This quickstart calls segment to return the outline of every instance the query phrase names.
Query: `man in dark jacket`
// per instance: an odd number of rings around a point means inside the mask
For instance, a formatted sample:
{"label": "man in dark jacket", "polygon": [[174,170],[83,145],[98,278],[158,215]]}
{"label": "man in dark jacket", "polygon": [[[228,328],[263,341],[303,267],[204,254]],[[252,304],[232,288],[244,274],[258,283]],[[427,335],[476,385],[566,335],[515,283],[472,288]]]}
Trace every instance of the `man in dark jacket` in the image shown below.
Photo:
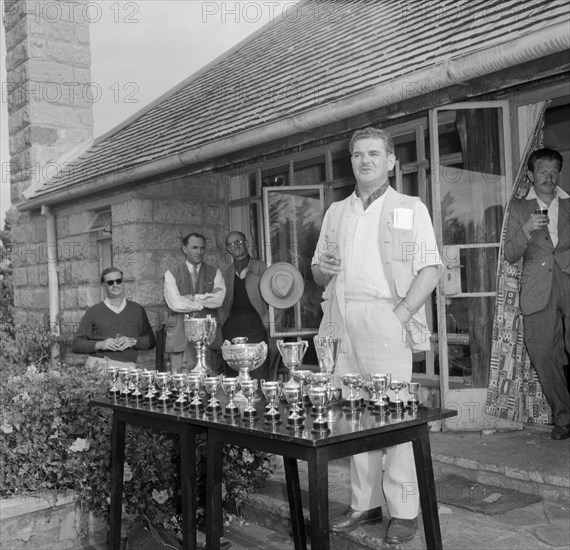
{"label": "man in dark jacket", "polygon": [[537,373],[547,400],[553,412],[554,427],[551,433],[551,439],[560,440],[570,438],[570,396],[564,373],[564,367],[570,355],[570,197],[558,184],[563,161],[561,154],[551,149],[539,149],[531,154],[528,161],[529,177],[534,184],[525,198],[514,200],[510,205],[504,253],[506,261],[514,263],[523,257],[523,270],[521,280],[520,306],[524,319],[524,332],[525,344],[531,361]]}

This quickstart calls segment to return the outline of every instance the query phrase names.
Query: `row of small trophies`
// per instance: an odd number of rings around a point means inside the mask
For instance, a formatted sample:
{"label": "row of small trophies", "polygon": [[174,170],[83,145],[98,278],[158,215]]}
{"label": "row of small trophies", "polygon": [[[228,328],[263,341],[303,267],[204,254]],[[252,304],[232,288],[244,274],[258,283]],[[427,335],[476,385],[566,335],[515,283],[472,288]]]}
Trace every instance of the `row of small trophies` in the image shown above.
{"label": "row of small trophies", "polygon": [[[332,376],[340,348],[340,339],[326,336],[314,336],[314,342],[320,372],[299,369],[309,345],[305,339],[292,342],[277,341],[277,345],[285,366],[289,369],[291,377],[287,382],[252,379],[250,373],[262,365],[267,357],[267,347],[266,343],[248,343],[245,337],[234,338],[231,343],[227,341],[222,345],[222,356],[231,368],[240,373],[237,377],[212,376],[205,359],[205,349],[214,339],[217,321],[209,316],[202,318],[185,316],[185,329],[188,340],[196,346],[197,366],[188,374],[174,374],[129,368],[108,367],[111,380],[110,396],[138,402],[147,402],[162,408],[172,407],[176,410],[188,410],[199,413],[204,411],[211,415],[223,414],[232,418],[241,415],[244,420],[251,422],[257,420],[257,409],[253,403],[259,399],[257,392],[259,387],[268,401],[263,416],[265,421],[271,423],[281,423],[281,414],[278,407],[279,399],[283,398],[289,404],[288,427],[300,429],[305,423],[304,405],[312,405],[313,420],[312,429],[319,432],[328,430],[328,424],[325,414],[327,406],[341,403],[341,389],[332,386]],[[405,388],[412,394],[406,406],[415,412],[420,405],[417,395],[420,388],[420,383],[409,383],[392,380],[390,374],[379,374],[370,372],[368,381],[359,373],[342,374],[339,379],[349,388],[349,396],[343,400],[344,410],[353,411],[360,409],[367,404],[359,391],[364,387],[371,393],[367,406],[376,414],[402,413],[406,408],[398,393]],[[229,398],[224,410],[216,395],[220,386]],[[395,400],[391,402],[386,392],[389,388],[395,392]],[[203,403],[204,390],[209,397],[205,407]],[[246,404],[241,407],[237,404],[245,400]]]}

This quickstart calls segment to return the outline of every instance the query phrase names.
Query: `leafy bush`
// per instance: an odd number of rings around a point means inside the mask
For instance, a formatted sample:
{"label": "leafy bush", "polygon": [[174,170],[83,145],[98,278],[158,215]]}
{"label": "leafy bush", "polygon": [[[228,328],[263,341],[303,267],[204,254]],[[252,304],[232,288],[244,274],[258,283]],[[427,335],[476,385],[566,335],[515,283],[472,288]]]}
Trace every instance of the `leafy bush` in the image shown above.
{"label": "leafy bush", "polygon": [[[82,366],[72,367],[62,364],[56,369],[50,368],[45,361],[40,367],[34,365],[25,367],[3,362],[0,386],[3,404],[0,422],[0,460],[3,465],[0,493],[2,497],[53,489],[76,491],[84,505],[90,510],[106,516],[109,512],[111,411],[88,405],[91,398],[105,395],[107,385],[100,373]],[[144,513],[154,522],[171,530],[178,530],[180,522],[179,468],[180,464],[177,436],[130,426],[127,432],[123,505],[126,518]],[[238,510],[246,494],[260,487],[273,468],[269,455],[237,447],[225,446],[223,505]],[[206,453],[205,441],[200,441],[197,452],[199,485],[198,496],[199,517],[204,518],[203,489],[205,481]]]}

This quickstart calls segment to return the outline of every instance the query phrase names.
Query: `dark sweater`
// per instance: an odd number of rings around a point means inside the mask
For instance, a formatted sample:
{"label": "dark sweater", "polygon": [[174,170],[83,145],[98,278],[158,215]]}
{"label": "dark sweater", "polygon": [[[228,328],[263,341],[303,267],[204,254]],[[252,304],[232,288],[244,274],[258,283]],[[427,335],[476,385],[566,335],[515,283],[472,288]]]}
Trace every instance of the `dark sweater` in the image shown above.
{"label": "dark sweater", "polygon": [[[72,343],[72,352],[88,354],[97,357],[106,357],[123,362],[136,362],[139,350],[147,350],[155,348],[155,338],[144,308],[137,303],[127,300],[126,306],[120,314],[114,312],[102,302],[89,308],[82,319]],[[120,352],[105,350],[95,350],[96,342],[111,338],[115,338],[117,334],[132,338],[136,338],[137,342],[135,346]]]}

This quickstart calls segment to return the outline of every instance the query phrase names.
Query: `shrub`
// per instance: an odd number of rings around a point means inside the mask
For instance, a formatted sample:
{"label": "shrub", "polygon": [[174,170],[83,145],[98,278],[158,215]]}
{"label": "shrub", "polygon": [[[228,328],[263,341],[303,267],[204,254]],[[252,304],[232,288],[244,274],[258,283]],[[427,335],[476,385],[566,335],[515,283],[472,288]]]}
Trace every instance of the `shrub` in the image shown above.
{"label": "shrub", "polygon": [[[82,503],[91,511],[107,516],[109,512],[110,474],[111,410],[90,406],[90,398],[105,396],[107,385],[100,373],[82,366],[59,365],[57,369],[50,368],[46,359],[40,366],[33,365],[26,367],[3,362],[0,388],[3,404],[0,421],[0,460],[3,465],[0,494],[4,497],[52,489],[76,491]],[[131,517],[144,513],[155,523],[171,530],[179,529],[180,493],[178,440],[175,435],[129,426],[126,445],[123,508],[124,516]],[[273,468],[268,454],[235,447],[225,446],[223,505],[238,510],[246,494],[261,486]],[[205,479],[206,447],[202,439],[197,448],[197,459],[199,483],[198,517],[203,519],[204,505],[202,498]]]}

